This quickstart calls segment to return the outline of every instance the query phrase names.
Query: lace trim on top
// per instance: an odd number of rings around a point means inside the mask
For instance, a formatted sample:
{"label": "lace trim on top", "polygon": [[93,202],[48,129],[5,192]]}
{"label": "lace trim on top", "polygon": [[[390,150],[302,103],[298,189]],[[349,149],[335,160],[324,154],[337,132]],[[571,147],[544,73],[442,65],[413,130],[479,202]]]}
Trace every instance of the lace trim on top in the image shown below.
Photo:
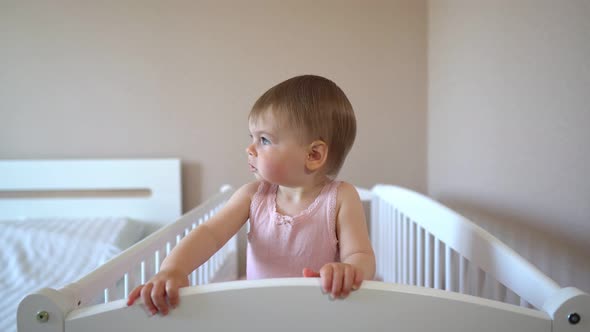
{"label": "lace trim on top", "polygon": [[263,197],[264,190],[266,186],[266,182],[262,181],[261,181],[256,192],[253,197],[250,206],[250,211],[249,216],[251,219],[253,215],[260,205],[262,201]]}
{"label": "lace trim on top", "polygon": [[[269,208],[272,208],[271,212],[274,217],[274,220],[277,225],[281,225],[286,224],[291,226],[312,213],[321,201],[322,196],[326,194],[335,182],[331,181],[323,187],[318,195],[312,203],[304,210],[300,212],[295,216],[291,216],[285,215],[277,211],[276,197],[278,190],[278,185],[273,185],[270,189],[269,201],[270,200]],[[329,224],[332,224],[331,220]]]}
{"label": "lace trim on top", "polygon": [[328,197],[328,208],[329,228],[330,234],[332,235],[331,238],[334,244],[337,245],[339,241],[338,240],[336,232],[336,223],[337,215],[336,217],[337,197],[337,187],[338,187],[341,182],[334,181],[330,186],[334,185],[336,188],[336,190],[334,190],[334,194]]}

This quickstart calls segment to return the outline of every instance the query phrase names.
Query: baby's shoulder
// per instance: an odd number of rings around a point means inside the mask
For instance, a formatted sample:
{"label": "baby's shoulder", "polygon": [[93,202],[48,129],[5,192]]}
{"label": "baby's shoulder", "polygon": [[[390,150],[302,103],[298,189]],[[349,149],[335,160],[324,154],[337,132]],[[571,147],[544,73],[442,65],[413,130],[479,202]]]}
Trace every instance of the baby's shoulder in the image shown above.
{"label": "baby's shoulder", "polygon": [[236,192],[238,192],[243,196],[248,197],[251,199],[258,191],[261,187],[262,187],[263,183],[262,181],[254,181],[249,183],[248,183],[241,186]]}
{"label": "baby's shoulder", "polygon": [[338,203],[353,201],[359,201],[360,197],[357,190],[355,186],[347,182],[343,181],[341,181],[338,186],[338,190],[337,199]]}
{"label": "baby's shoulder", "polygon": [[234,205],[238,206],[249,207],[260,185],[260,181],[254,181],[256,182],[251,182],[243,185],[236,190],[232,195],[228,202],[228,205]]}
{"label": "baby's shoulder", "polygon": [[340,211],[343,206],[357,206],[362,204],[360,198],[359,194],[355,186],[345,181],[341,181],[338,185],[336,197],[336,203],[335,205],[336,211]]}

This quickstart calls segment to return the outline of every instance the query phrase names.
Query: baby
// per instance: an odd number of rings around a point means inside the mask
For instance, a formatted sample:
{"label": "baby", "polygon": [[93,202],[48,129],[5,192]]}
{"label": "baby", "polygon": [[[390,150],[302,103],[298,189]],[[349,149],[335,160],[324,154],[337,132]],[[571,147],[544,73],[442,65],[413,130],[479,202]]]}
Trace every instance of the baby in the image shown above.
{"label": "baby", "polygon": [[324,291],[335,297],[346,297],[351,291],[359,288],[362,280],[374,278],[375,260],[368,234],[362,205],[357,192],[352,184],[334,180],[354,142],[356,131],[356,122],[352,106],[344,93],[334,82],[319,76],[305,75],[291,78],[271,88],[256,101],[248,117],[251,142],[246,149],[249,168],[257,180],[239,188],[220,211],[205,223],[192,230],[172,251],[163,262],[158,273],[145,284],[137,287],[129,294],[128,306],[141,296],[150,313],[165,315],[179,303],[178,288],[188,286],[188,274],[205,262],[231,238],[246,222],[250,222],[247,251],[247,279],[287,277],[319,277]]}

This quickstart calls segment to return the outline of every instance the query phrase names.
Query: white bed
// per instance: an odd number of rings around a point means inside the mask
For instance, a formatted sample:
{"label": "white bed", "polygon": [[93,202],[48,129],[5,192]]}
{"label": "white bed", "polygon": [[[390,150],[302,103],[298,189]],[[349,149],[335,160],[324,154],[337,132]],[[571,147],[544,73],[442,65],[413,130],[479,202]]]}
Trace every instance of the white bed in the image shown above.
{"label": "white bed", "polygon": [[[377,257],[377,278],[383,281],[365,281],[362,288],[343,300],[332,300],[320,291],[319,279],[275,279],[251,281],[212,282],[237,279],[237,242],[235,238],[206,263],[190,275],[193,286],[181,290],[181,305],[167,316],[148,317],[142,305],[126,306],[125,299],[127,291],[155,273],[165,254],[188,232],[216,212],[231,194],[233,190],[225,190],[171,224],[161,229],[79,280],[62,288],[46,288],[28,295],[20,304],[18,312],[19,331],[193,331],[231,331],[235,330],[262,331],[340,330],[345,331],[388,331],[392,330],[415,331],[590,331],[590,296],[575,288],[562,288],[506,246],[476,225],[443,206],[421,195],[399,187],[378,185],[369,192],[363,191],[362,196],[370,203],[370,233]],[[106,290],[115,289],[121,282],[125,291],[117,298]],[[104,294],[104,303],[95,305],[90,300]]]}
{"label": "white bed", "polygon": [[16,331],[16,315],[18,303],[26,295],[43,287],[62,287],[76,280],[131,246],[152,229],[175,220],[181,215],[180,162],[176,159],[152,159],[144,160],[0,161],[0,241],[2,248],[0,255],[0,330],[5,332]]}

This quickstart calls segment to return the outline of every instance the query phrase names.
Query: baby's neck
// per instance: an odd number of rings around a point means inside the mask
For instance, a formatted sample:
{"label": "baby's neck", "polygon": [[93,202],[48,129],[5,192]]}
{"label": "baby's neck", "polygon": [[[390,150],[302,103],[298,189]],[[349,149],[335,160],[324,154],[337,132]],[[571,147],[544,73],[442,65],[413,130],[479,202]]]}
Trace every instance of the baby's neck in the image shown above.
{"label": "baby's neck", "polygon": [[277,195],[281,196],[282,200],[296,203],[301,202],[312,200],[318,196],[322,189],[331,180],[327,177],[322,177],[310,182],[310,183],[301,186],[295,187],[291,187],[279,186],[278,190]]}

